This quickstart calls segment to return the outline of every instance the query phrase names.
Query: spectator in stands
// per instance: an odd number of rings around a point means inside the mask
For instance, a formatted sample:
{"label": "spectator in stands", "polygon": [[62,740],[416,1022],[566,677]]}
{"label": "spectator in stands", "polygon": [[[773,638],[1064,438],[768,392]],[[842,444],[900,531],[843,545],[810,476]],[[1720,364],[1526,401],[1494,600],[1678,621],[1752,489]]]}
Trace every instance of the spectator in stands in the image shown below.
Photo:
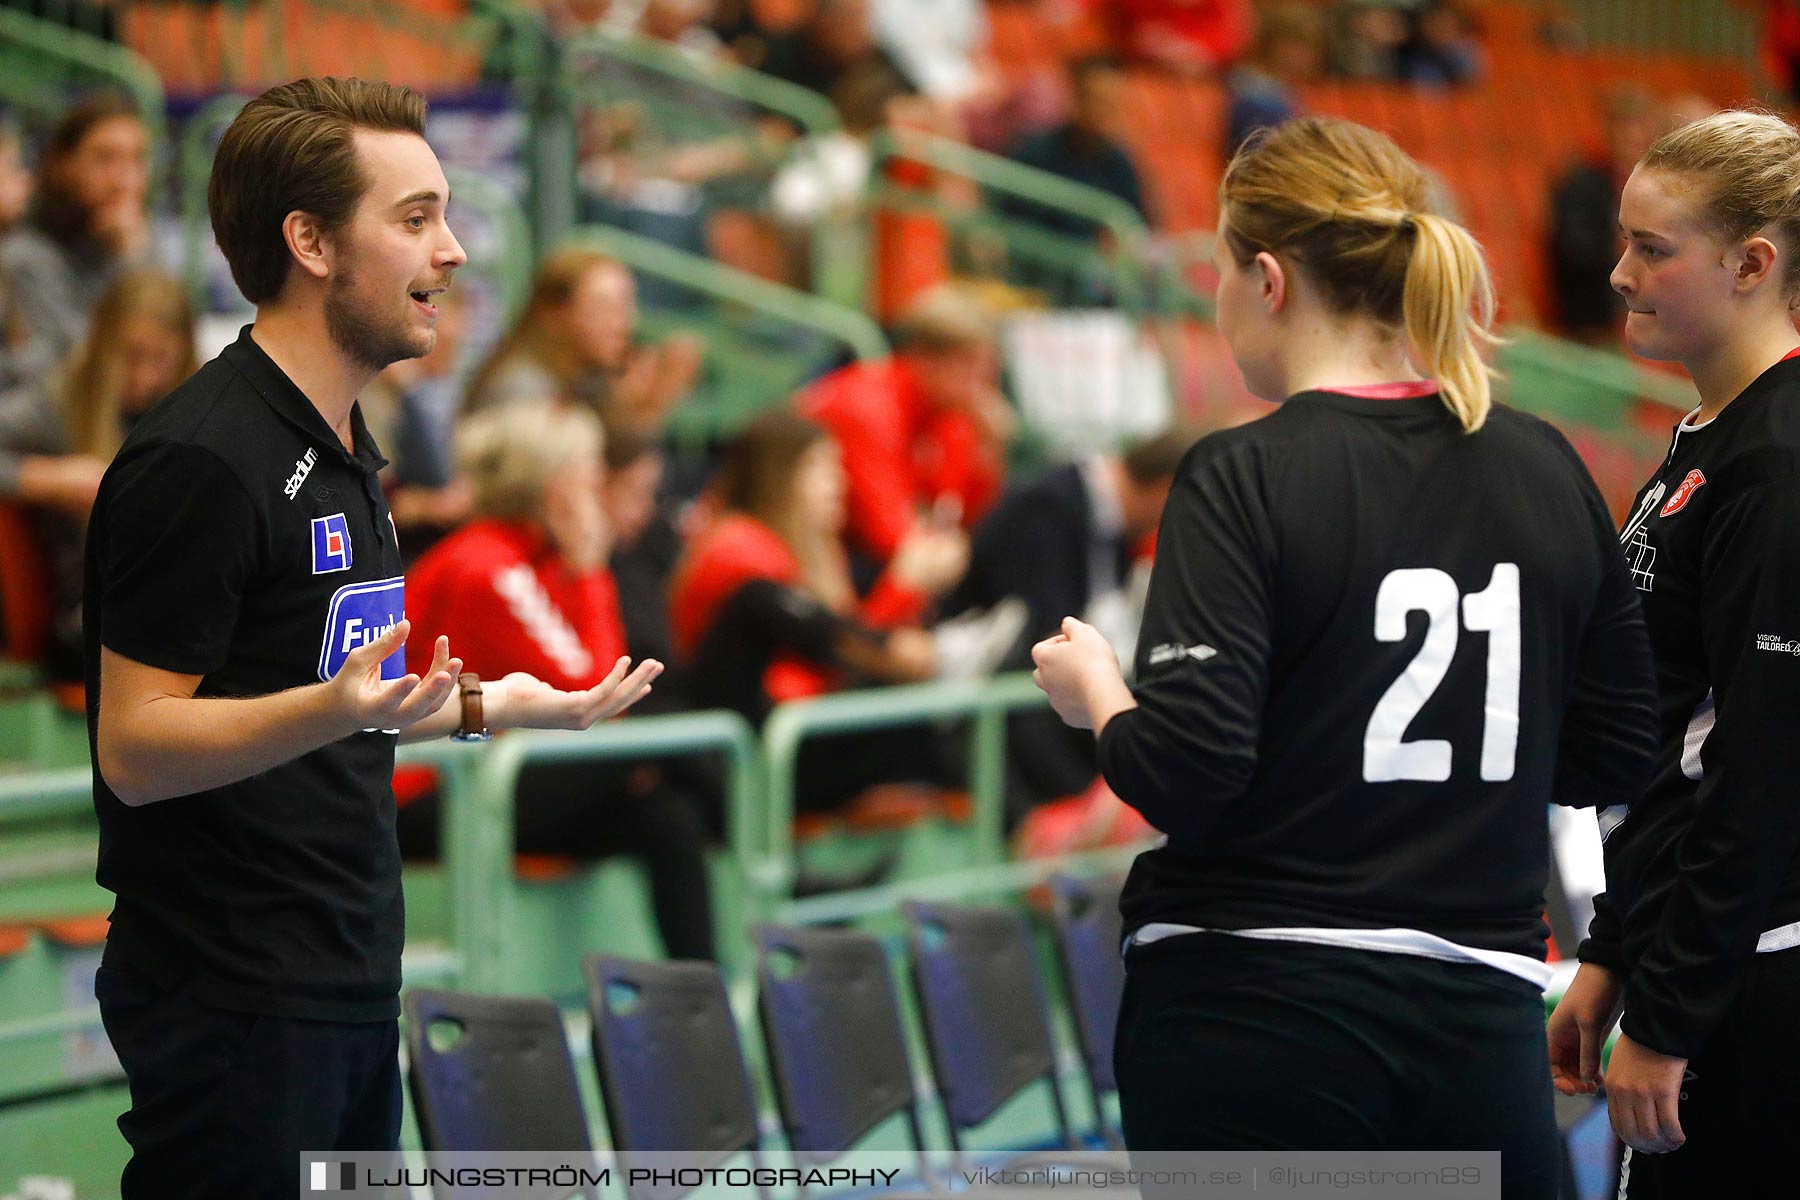
{"label": "spectator in stands", "polygon": [[1603,143],[1553,181],[1549,205],[1548,251],[1555,326],[1561,334],[1578,340],[1611,344],[1624,317],[1624,302],[1611,286],[1610,276],[1619,252],[1617,213],[1620,192],[1634,165],[1664,128],[1654,100],[1644,87],[1623,83],[1608,89],[1601,97],[1603,112]]}
{"label": "spectator in stands", "polygon": [[1371,81],[1391,81],[1399,77],[1398,54],[1409,35],[1408,19],[1401,6],[1389,0],[1347,0],[1332,11],[1332,33],[1328,55],[1328,71],[1335,78]]}
{"label": "spectator in stands", "polygon": [[[846,481],[838,444],[823,426],[780,409],[759,416],[730,449],[715,484],[717,514],[693,536],[670,591],[677,674],[686,693],[700,707],[728,707],[759,723],[776,703],[810,696],[859,682],[908,682],[931,678],[941,665],[937,643],[919,624],[931,601],[954,585],[966,566],[967,539],[955,529],[924,525],[913,528],[868,596],[859,599],[852,585],[841,533],[846,511]],[[926,733],[886,732],[807,742],[799,764],[802,810],[833,809],[876,782],[938,780],[944,772]],[[970,651],[961,645],[943,661],[963,667]],[[1015,641],[1023,618],[995,634]]]}
{"label": "spectator in stands", "polygon": [[784,31],[785,27],[765,23],[757,0],[716,0],[707,21],[708,27],[721,42],[730,58],[741,65],[760,70],[766,58],[770,41]]}
{"label": "spectator in stands", "polygon": [[1239,59],[1250,46],[1255,15],[1250,0],[1086,0],[1113,29],[1116,44],[1130,60],[1161,67],[1181,75],[1204,78],[1220,75]]}
{"label": "spectator in stands", "polygon": [[[743,254],[749,211],[794,138],[794,126],[710,85],[604,53],[589,59],[583,49],[574,46],[564,54],[568,68],[605,84],[599,103],[577,109],[580,156],[581,217],[584,222],[614,225],[696,255],[711,256],[741,268],[758,269]],[[668,44],[703,64],[726,56],[719,36],[703,23],[712,8],[708,0],[640,0],[638,4],[614,3],[606,12],[606,22],[620,21],[646,39]],[[696,307],[706,302],[703,294],[669,280],[649,276],[638,281],[641,299],[658,307]],[[786,280],[784,266],[775,265],[761,272]]]}
{"label": "spectator in stands", "polygon": [[[667,603],[669,585],[683,546],[674,516],[664,501],[665,456],[659,446],[647,437],[623,434],[606,438],[606,479],[603,501],[613,536],[611,567],[616,582],[631,656],[647,655],[668,663],[674,658]],[[671,686],[658,691],[666,698]]]}
{"label": "spectator in stands", "polygon": [[1230,71],[1226,78],[1228,100],[1224,156],[1227,162],[1256,130],[1275,127],[1301,112],[1301,103],[1293,88],[1319,76],[1324,56],[1324,27],[1317,9],[1304,4],[1286,3],[1261,14],[1253,48],[1247,60]]}
{"label": "spectator in stands", "polygon": [[918,90],[899,63],[876,40],[869,0],[818,0],[812,16],[795,29],[768,37],[761,71],[830,98],[841,111],[852,104],[867,106],[874,95],[877,107]]}
{"label": "spectator in stands", "polygon": [[1484,58],[1471,21],[1461,0],[1426,0],[1412,12],[1410,35],[1399,49],[1397,59],[1399,80],[1425,87],[1452,87],[1471,82],[1480,76],[1484,68]]}
{"label": "spectator in stands", "polygon": [[386,448],[391,463],[382,476],[404,559],[410,561],[436,540],[468,519],[470,497],[466,484],[455,476],[453,457],[454,424],[461,399],[462,374],[457,371],[457,360],[465,344],[467,317],[465,294],[453,288],[438,297],[437,339],[430,353],[420,358],[395,361],[363,394],[359,402],[376,443]]}
{"label": "spectator in stands", "polygon": [[577,247],[553,252],[541,263],[523,314],[474,377],[465,406],[472,412],[510,403],[554,398],[593,409],[609,430],[656,433],[674,406],[690,391],[700,367],[699,346],[689,337],[675,337],[655,346],[636,345],[636,287],[629,269],[596,251]]}
{"label": "spectator in stands", "polygon": [[888,360],[850,365],[816,382],[797,397],[797,411],[827,427],[842,448],[847,479],[847,536],[852,550],[873,564],[887,564],[922,521],[972,527],[998,496],[1004,469],[1004,451],[1015,420],[997,385],[999,369],[991,313],[965,288],[952,284],[931,289],[913,302],[895,329],[896,354]]}
{"label": "spectator in stands", "polygon": [[0,498],[31,505],[38,538],[46,555],[52,589],[53,622],[47,669],[54,680],[81,679],[81,601],[83,578],[83,531],[104,471],[137,418],[196,369],[194,324],[184,287],[177,279],[158,271],[137,268],[119,276],[99,299],[87,334],[63,364],[0,395]]}
{"label": "spectator in stands", "polygon": [[146,209],[149,165],[148,134],[135,108],[125,99],[101,95],[70,108],[43,147],[30,214],[0,244],[0,270],[19,344],[0,364],[0,387],[55,365],[86,334],[89,317],[102,292],[123,269],[146,255],[149,231]]}
{"label": "spectator in stands", "polygon": [[[1119,112],[1125,80],[1121,63],[1110,55],[1093,55],[1076,60],[1070,67],[1071,110],[1067,122],[1018,142],[1008,154],[1016,161],[1104,191],[1120,199],[1148,220],[1140,174],[1132,155],[1119,136]],[[1002,210],[1071,237],[1094,237],[1101,231],[1096,222],[1063,211],[1045,208],[1009,194],[1001,199]]]}
{"label": "spectator in stands", "polygon": [[[592,413],[564,405],[522,403],[469,418],[458,434],[459,467],[473,490],[476,519],[432,548],[407,574],[407,612],[419,634],[408,641],[409,669],[429,667],[432,643],[443,634],[459,649],[465,668],[493,680],[521,670],[564,689],[589,689],[624,666],[626,636],[607,560],[611,538],[601,497],[604,479],[602,427]],[[703,854],[707,836],[707,817],[694,797],[668,786],[659,770],[584,763],[527,765],[519,774],[514,845],[520,853],[596,857],[619,853],[640,854],[647,864],[658,926],[671,957],[711,958],[713,950],[709,892]],[[435,813],[407,813],[409,847],[427,850]]]}
{"label": "spectator in stands", "polygon": [[[1014,596],[1027,606],[1025,635],[1002,660],[1002,669],[1031,670],[1030,644],[1057,633],[1064,615],[1079,614],[1118,642],[1122,661],[1130,661],[1139,612],[1129,593],[1135,563],[1147,557],[1178,464],[1198,434],[1174,429],[1133,443],[1122,453],[1101,453],[1055,467],[1021,487],[1009,489],[972,535],[969,571],[944,605],[949,614],[989,607]],[[1097,775],[1092,736],[1066,728],[1051,712],[1017,714],[1008,722],[1009,806],[1015,819],[1032,805],[1085,790]]]}

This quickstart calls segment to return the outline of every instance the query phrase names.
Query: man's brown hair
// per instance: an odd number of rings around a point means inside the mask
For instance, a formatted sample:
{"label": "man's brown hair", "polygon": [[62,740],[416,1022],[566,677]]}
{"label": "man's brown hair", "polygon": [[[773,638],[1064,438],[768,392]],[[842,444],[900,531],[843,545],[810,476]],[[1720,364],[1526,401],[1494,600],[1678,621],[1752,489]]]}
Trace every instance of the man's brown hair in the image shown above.
{"label": "man's brown hair", "polygon": [[208,190],[208,202],[215,238],[243,295],[255,305],[279,295],[291,263],[281,226],[289,212],[302,211],[316,217],[328,233],[344,227],[370,184],[356,157],[353,134],[356,129],[424,134],[426,100],[405,86],[363,80],[323,77],[301,79],[272,88],[248,103],[224,133],[217,150]]}

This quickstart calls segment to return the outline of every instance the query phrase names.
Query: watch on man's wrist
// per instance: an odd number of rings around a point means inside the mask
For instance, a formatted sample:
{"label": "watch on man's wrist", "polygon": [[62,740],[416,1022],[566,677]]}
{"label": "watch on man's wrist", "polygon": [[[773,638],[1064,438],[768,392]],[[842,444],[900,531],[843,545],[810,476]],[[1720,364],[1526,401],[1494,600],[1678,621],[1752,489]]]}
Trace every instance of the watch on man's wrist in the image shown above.
{"label": "watch on man's wrist", "polygon": [[483,695],[479,676],[473,672],[459,675],[457,681],[461,699],[461,727],[451,735],[452,740],[462,742],[477,742],[490,740],[494,734],[486,727],[483,706]]}

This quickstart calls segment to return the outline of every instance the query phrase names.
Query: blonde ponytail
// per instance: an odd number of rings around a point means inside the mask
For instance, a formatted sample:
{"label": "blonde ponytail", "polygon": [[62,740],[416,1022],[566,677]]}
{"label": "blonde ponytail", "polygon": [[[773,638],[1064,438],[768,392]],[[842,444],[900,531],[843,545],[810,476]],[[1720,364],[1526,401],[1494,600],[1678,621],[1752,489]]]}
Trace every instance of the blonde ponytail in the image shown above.
{"label": "blonde ponytail", "polygon": [[1424,371],[1439,383],[1445,403],[1470,433],[1482,427],[1490,407],[1493,374],[1481,355],[1500,341],[1493,333],[1495,289],[1481,248],[1463,227],[1430,211],[1430,188],[1424,173],[1389,137],[1359,125],[1333,118],[1305,117],[1287,122],[1239,151],[1227,168],[1220,188],[1226,243],[1239,264],[1247,265],[1259,251],[1286,252],[1308,274],[1334,312],[1362,314],[1404,335]]}
{"label": "blonde ponytail", "polygon": [[1482,356],[1499,341],[1492,332],[1495,298],[1491,276],[1480,247],[1466,229],[1434,213],[1419,213],[1409,217],[1416,235],[1405,273],[1403,316],[1405,334],[1427,376],[1438,381],[1443,400],[1469,433],[1482,427],[1490,408],[1492,371]]}

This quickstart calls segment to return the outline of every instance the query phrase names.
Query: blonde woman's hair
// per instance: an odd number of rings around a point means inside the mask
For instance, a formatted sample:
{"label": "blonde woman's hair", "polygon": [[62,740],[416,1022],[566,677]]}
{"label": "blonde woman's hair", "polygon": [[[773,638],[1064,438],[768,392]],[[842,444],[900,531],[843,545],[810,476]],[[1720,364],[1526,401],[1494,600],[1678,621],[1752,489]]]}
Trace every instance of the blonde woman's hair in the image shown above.
{"label": "blonde woman's hair", "polygon": [[113,281],[95,305],[86,337],[77,345],[65,362],[60,387],[71,452],[109,459],[117,452],[124,438],[124,400],[126,369],[121,351],[125,326],[133,320],[149,319],[180,345],[180,354],[174,366],[170,387],[193,374],[198,366],[194,345],[195,323],[185,287],[177,278],[163,271],[145,268],[126,271]]}
{"label": "blonde woman's hair", "polygon": [[1785,119],[1767,111],[1725,110],[1680,127],[1655,140],[1640,162],[1642,168],[1675,175],[1692,188],[1702,222],[1724,240],[1738,242],[1765,231],[1772,232],[1786,258],[1781,284],[1790,300],[1800,293],[1800,132]]}
{"label": "blonde woman's hair", "polygon": [[1227,245],[1237,263],[1246,266],[1264,250],[1295,263],[1318,285],[1332,312],[1363,315],[1403,333],[1425,373],[1438,382],[1444,402],[1469,432],[1480,429],[1490,408],[1492,372],[1482,354],[1498,342],[1492,331],[1496,296],[1482,249],[1465,228],[1431,210],[1429,181],[1416,163],[1385,135],[1344,120],[1310,117],[1290,121],[1242,148],[1228,165],[1220,190]]}
{"label": "blonde woman's hair", "polygon": [[530,520],[540,516],[546,481],[566,466],[586,460],[600,460],[604,452],[604,435],[600,421],[590,411],[546,400],[486,411],[462,420],[455,436],[455,455],[458,471],[470,484],[476,514],[503,520]]}

